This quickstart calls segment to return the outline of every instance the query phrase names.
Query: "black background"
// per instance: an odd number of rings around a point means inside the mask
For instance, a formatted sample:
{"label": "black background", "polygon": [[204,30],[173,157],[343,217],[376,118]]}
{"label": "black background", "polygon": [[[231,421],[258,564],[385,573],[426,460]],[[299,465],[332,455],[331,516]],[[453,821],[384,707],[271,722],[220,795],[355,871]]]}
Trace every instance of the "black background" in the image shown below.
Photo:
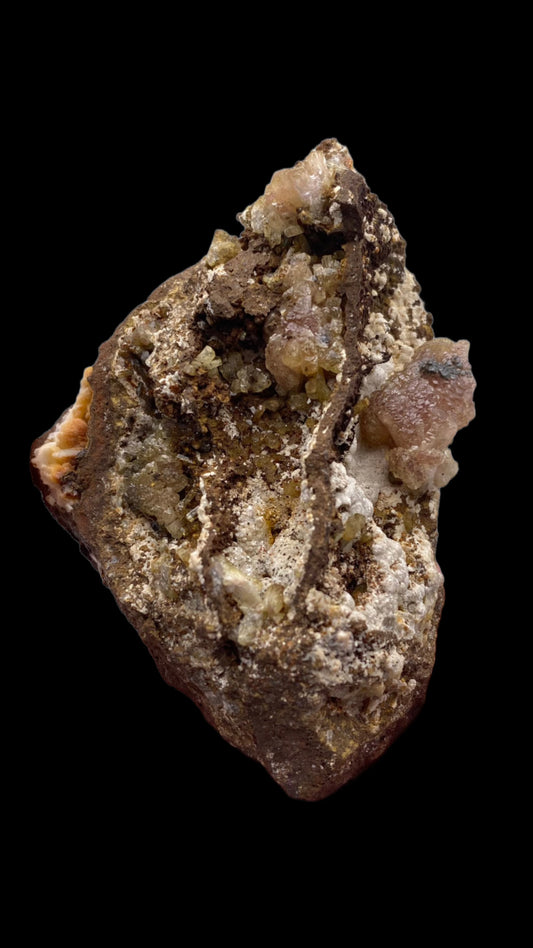
{"label": "black background", "polygon": [[[254,65],[222,43],[215,58],[189,37],[196,56],[186,69],[179,56],[159,55],[160,33],[133,47],[114,73],[114,43],[101,38],[92,52],[75,47],[43,59],[17,112],[13,147],[18,210],[11,240],[22,271],[16,282],[15,333],[26,338],[20,376],[31,387],[18,423],[17,484],[23,497],[18,508],[16,576],[22,562],[25,581],[16,591],[16,659],[9,672],[16,679],[20,793],[33,847],[42,854],[55,848],[76,865],[80,854],[115,846],[132,854],[142,844],[161,846],[171,857],[194,863],[222,859],[219,848],[239,852],[246,866],[272,861],[302,869],[307,853],[338,868],[347,857],[396,864],[407,858],[425,866],[429,853],[476,863],[506,835],[506,814],[499,809],[496,785],[502,772],[514,779],[498,724],[496,610],[487,598],[494,582],[486,500],[487,444],[492,441],[494,417],[489,398],[487,307],[498,262],[493,234],[493,208],[487,200],[487,158],[503,131],[493,114],[493,62],[471,59],[467,42],[453,35],[442,59],[422,43],[413,62],[374,41],[363,64],[353,52],[339,68],[290,46],[298,66],[287,74],[287,48]],[[28,460],[31,441],[45,431],[75,397],[83,368],[94,362],[100,342],[161,282],[202,257],[217,226],[239,234],[235,215],[259,195],[275,170],[293,164],[325,137],[336,137],[350,149],[356,167],[392,212],[407,243],[407,264],[417,277],[437,335],[470,339],[478,418],[453,443],[460,474],[442,492],[438,559],[446,580],[447,597],[439,634],[437,660],[425,708],[408,730],[370,770],[324,802],[290,801],[260,766],[223,742],[189,701],[163,683],[143,646],[76,545],[48,514],[30,481]]]}

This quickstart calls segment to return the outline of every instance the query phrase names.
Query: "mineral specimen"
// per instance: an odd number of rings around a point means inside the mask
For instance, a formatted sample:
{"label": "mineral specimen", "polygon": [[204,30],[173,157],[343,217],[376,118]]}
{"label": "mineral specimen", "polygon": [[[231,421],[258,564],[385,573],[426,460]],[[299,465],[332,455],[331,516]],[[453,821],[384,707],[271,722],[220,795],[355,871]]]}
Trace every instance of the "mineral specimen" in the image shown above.
{"label": "mineral specimen", "polygon": [[435,339],[414,278],[405,266],[405,246],[390,213],[355,170],[348,151],[335,140],[325,140],[294,168],[276,172],[262,196],[239,215],[240,238],[217,230],[205,258],[166,282],[126,318],[100,350],[95,366],[85,371],[77,401],[32,448],[32,471],[52,514],[79,542],[150,651],[166,681],[191,697],[224,738],[263,764],[289,796],[310,800],[326,797],[374,761],[421,708],[434,661],[436,635],[443,599],[443,579],[435,559],[439,490],[458,470],[448,448],[457,430],[474,418],[473,383],[466,342]]}

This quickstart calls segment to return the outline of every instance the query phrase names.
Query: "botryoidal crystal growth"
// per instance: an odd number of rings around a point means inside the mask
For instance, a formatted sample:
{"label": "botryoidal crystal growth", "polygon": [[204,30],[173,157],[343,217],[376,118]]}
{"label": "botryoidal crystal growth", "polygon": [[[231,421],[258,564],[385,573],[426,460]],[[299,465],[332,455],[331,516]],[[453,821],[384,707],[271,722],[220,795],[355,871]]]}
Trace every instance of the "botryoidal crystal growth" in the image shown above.
{"label": "botryoidal crystal growth", "polygon": [[263,764],[290,797],[311,800],[323,798],[357,775],[382,753],[421,708],[434,662],[436,635],[443,599],[443,578],[435,559],[440,490],[458,470],[449,448],[456,432],[475,416],[468,342],[435,337],[415,279],[405,266],[405,245],[389,212],[354,169],[349,152],[335,140],[325,140],[294,168],[277,171],[262,196],[238,215],[243,229],[239,237],[218,230],[200,262],[164,283],[120,324],[84,374],[77,400],[33,446],[30,464],[50,513],[77,539],[150,651],[165,681],[191,697],[224,738]]}

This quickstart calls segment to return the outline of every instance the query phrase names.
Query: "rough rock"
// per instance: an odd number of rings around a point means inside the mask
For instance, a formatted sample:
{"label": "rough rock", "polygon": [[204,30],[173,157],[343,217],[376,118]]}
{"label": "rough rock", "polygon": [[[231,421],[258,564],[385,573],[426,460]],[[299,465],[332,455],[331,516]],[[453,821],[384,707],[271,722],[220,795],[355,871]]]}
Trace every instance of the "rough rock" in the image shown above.
{"label": "rough rock", "polygon": [[238,216],[243,229],[239,238],[217,230],[204,259],[162,285],[120,324],[83,377],[77,401],[32,447],[32,472],[52,515],[76,538],[150,651],[166,681],[191,697],[224,738],[261,763],[292,798],[323,799],[367,767],[402,731],[422,706],[434,661],[437,629],[443,601],[443,579],[435,558],[440,489],[458,470],[448,448],[457,430],[473,419],[473,381],[466,340],[435,339],[416,281],[405,265],[405,246],[390,213],[355,170],[349,152],[335,140],[326,140],[293,168],[277,172],[261,197]]}

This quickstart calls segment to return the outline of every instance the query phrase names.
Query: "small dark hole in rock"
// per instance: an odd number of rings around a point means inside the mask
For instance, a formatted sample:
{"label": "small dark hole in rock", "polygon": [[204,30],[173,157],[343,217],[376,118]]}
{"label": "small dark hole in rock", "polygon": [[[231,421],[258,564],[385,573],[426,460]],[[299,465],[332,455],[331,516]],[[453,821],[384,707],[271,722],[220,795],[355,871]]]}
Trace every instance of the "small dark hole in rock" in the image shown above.
{"label": "small dark hole in rock", "polygon": [[221,647],[221,649],[225,656],[235,664],[240,666],[241,662],[239,651],[236,643],[231,640],[226,640]]}

